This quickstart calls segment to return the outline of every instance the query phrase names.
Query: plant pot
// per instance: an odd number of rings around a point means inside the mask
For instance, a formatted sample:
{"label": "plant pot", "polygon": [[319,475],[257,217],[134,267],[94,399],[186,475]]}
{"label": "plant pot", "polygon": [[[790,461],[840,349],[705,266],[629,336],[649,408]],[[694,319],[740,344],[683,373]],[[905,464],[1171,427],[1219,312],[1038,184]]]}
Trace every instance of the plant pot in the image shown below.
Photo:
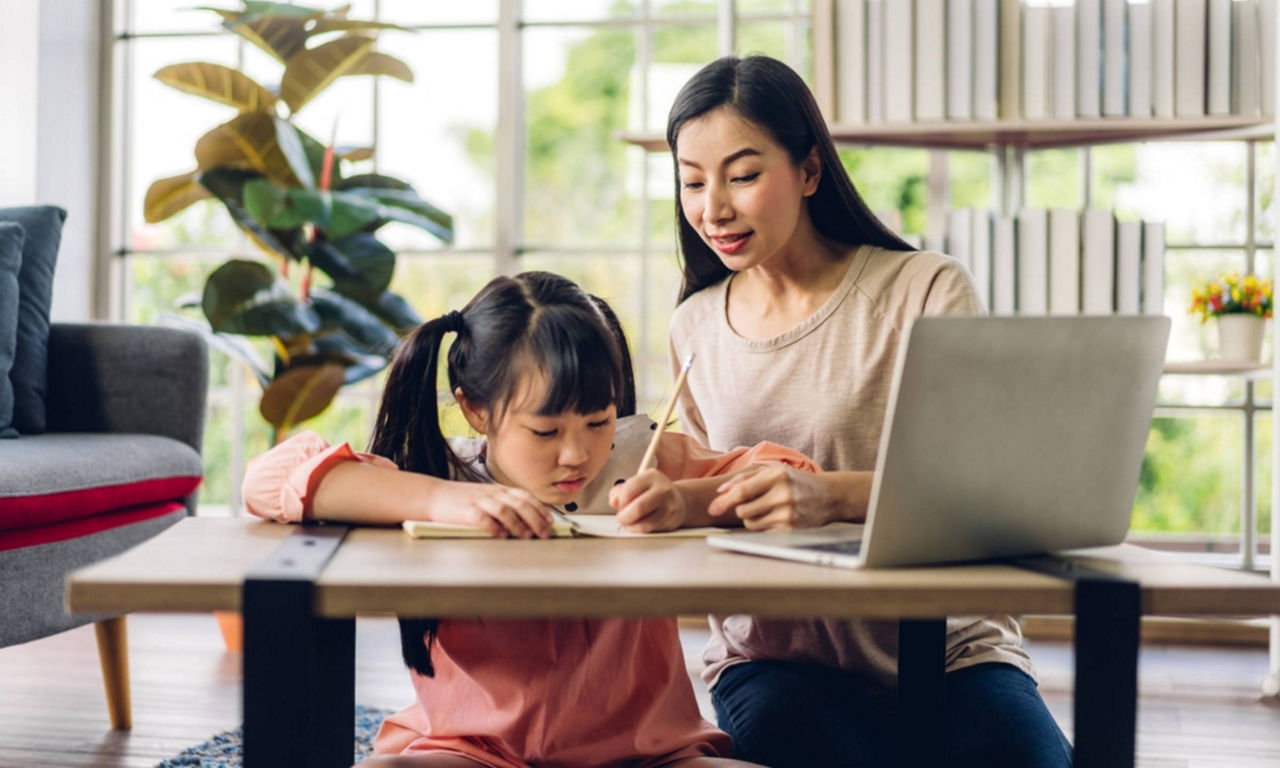
{"label": "plant pot", "polygon": [[1256,362],[1260,360],[1262,344],[1265,327],[1265,319],[1260,316],[1252,314],[1226,314],[1217,317],[1221,359],[1229,361]]}

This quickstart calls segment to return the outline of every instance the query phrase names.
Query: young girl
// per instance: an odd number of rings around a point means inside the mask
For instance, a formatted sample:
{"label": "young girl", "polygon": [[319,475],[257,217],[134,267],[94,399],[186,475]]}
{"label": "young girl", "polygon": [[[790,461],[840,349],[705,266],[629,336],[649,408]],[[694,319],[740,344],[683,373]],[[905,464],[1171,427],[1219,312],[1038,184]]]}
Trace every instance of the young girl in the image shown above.
{"label": "young girl", "polygon": [[[495,536],[544,537],[550,533],[550,506],[581,513],[614,514],[633,531],[679,528],[691,512],[702,516],[720,481],[712,477],[771,460],[808,472],[817,467],[799,454],[768,443],[719,455],[676,433],[662,434],[656,467],[632,477],[657,424],[635,413],[634,381],[624,335],[608,306],[563,277],[535,272],[492,280],[465,308],[424,324],[407,338],[388,375],[369,454],[356,454],[346,445],[330,447],[313,432],[297,436],[250,462],[244,485],[245,504],[254,514],[281,521],[321,519],[384,523],[415,519],[469,524],[485,528]],[[385,721],[375,743],[376,765],[453,766],[745,766],[729,758],[729,738],[701,718],[685,668],[674,618],[645,619],[401,621],[402,647],[417,693],[417,703]],[[485,438],[445,439],[440,431],[436,391],[438,354],[445,333],[457,334],[448,354],[448,383],[468,423]]]}

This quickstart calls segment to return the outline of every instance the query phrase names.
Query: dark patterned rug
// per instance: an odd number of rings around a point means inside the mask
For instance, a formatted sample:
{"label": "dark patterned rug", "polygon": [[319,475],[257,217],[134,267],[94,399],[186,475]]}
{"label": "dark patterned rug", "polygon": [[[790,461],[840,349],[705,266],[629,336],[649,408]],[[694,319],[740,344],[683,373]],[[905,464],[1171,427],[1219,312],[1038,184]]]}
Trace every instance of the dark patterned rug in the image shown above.
{"label": "dark patterned rug", "polygon": [[[237,728],[216,735],[207,741],[189,748],[178,755],[158,764],[156,768],[239,768],[242,764],[242,728]],[[355,714],[355,738],[353,763],[362,760],[371,753],[373,739],[382,721],[392,711],[356,705]]]}

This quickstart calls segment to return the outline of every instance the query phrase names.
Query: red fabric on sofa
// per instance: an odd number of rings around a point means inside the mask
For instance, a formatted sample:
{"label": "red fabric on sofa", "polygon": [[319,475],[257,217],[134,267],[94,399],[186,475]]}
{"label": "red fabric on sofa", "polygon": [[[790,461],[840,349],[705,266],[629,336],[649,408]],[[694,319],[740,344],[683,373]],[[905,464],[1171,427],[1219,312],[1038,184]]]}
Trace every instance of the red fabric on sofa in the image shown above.
{"label": "red fabric on sofa", "polygon": [[34,495],[0,497],[0,532],[12,530],[41,527],[68,521],[94,517],[103,513],[182,499],[196,489],[202,479],[199,475],[157,478],[104,486]]}
{"label": "red fabric on sofa", "polygon": [[150,504],[67,521],[0,532],[0,551],[4,551],[78,538],[120,526],[132,524],[169,514],[184,508],[183,503],[176,501],[168,501],[162,503]]}

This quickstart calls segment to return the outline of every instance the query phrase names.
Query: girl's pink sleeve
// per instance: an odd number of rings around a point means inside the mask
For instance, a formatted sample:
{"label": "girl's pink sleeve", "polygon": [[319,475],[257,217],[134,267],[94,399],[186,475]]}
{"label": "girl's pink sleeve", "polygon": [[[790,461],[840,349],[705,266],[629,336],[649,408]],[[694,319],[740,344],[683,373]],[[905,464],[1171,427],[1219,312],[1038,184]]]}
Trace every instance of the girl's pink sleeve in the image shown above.
{"label": "girl's pink sleeve", "polygon": [[729,474],[755,464],[781,463],[805,472],[820,473],[821,469],[814,461],[799,452],[771,442],[762,442],[750,447],[738,448],[728,452],[718,452],[706,448],[689,435],[675,432],[665,432],[659,442],[658,457],[658,468],[671,479],[688,479]]}
{"label": "girl's pink sleeve", "polygon": [[395,469],[395,464],[384,457],[353,451],[347,443],[330,446],[318,433],[307,431],[290,438],[248,462],[242,486],[242,497],[245,507],[254,515],[279,522],[300,522],[310,516],[310,503],[316,487],[327,472],[335,466],[345,461],[359,461]]}

